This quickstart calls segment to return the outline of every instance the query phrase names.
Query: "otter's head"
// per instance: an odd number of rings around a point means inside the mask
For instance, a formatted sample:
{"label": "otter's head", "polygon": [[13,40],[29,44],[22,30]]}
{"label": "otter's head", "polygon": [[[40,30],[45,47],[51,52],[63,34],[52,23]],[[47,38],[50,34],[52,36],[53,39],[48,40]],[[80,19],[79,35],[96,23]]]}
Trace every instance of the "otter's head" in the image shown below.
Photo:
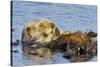
{"label": "otter's head", "polygon": [[59,35],[60,35],[60,31],[59,30],[52,21],[51,21],[47,19],[42,19],[38,20],[35,20],[30,22],[24,27],[22,37],[22,39],[25,43],[26,40],[36,42],[34,43],[38,43],[42,44],[42,45],[47,43],[53,40]]}

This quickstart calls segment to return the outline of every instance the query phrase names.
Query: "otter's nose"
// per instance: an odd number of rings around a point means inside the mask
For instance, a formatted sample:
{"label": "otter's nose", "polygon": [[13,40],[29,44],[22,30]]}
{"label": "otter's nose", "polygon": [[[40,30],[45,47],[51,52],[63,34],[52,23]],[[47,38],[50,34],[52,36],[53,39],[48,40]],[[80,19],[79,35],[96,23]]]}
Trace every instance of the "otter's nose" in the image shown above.
{"label": "otter's nose", "polygon": [[47,37],[49,35],[45,32],[42,33],[43,37]]}

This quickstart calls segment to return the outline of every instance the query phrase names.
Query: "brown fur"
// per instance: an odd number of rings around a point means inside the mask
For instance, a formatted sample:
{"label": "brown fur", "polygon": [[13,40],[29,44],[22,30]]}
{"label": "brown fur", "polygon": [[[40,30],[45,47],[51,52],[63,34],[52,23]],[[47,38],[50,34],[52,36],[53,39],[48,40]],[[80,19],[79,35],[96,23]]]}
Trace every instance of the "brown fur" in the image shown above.
{"label": "brown fur", "polygon": [[91,38],[89,37],[85,34],[81,32],[75,32],[71,33],[63,33],[65,34],[62,33],[56,40],[51,43],[52,45],[51,44],[51,49],[55,49],[53,50],[58,49],[59,49],[69,52],[70,53],[71,51],[73,55],[74,54],[78,53],[78,50],[80,53],[80,49],[87,51],[88,48],[91,44],[92,46]]}
{"label": "brown fur", "polygon": [[74,43],[81,47],[85,47],[89,44],[91,44],[91,40],[87,35],[80,32],[74,32],[76,33],[72,33],[68,35],[66,35],[65,40],[66,41],[70,43],[70,42],[73,43]]}

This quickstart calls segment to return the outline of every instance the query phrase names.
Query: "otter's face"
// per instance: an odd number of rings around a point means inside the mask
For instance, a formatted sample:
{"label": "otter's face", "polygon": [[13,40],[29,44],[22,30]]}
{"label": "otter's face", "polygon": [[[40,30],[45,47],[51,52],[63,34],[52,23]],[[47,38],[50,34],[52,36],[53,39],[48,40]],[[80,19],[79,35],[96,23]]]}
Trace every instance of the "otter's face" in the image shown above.
{"label": "otter's face", "polygon": [[55,32],[54,34],[54,28],[53,27],[55,26],[52,26],[52,23],[43,22],[37,25],[37,27],[38,33],[37,31],[37,36],[38,40],[36,41],[43,43],[41,42],[45,43],[43,42],[50,42],[53,38],[54,40],[55,35],[54,37]]}

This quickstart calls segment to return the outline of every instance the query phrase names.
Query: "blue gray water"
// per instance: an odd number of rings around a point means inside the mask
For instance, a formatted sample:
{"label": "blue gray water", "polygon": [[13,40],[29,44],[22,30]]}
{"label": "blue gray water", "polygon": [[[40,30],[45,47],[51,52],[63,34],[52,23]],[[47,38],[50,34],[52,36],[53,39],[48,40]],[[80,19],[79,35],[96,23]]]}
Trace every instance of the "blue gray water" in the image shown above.
{"label": "blue gray water", "polygon": [[[13,42],[17,39],[21,40],[21,36],[22,30],[26,23],[31,20],[36,19],[42,19],[47,18],[53,21],[54,21],[54,22],[58,28],[62,31],[78,31],[87,32],[91,30],[92,31],[97,32],[97,16],[96,12],[97,14],[97,9],[96,5],[84,5],[70,4],[66,4],[50,3],[36,2],[20,1],[13,1],[12,14],[12,28],[16,30],[12,33],[12,40]],[[25,65],[34,65],[38,64],[37,62],[27,59],[23,54],[21,48],[21,43],[20,45],[15,47],[13,45],[13,50],[18,50],[18,53],[14,53],[13,51],[12,55],[14,56],[12,56],[13,64],[14,66]],[[65,59],[61,56],[62,55],[58,53],[54,55],[52,59],[44,59],[39,58],[39,60],[44,60],[44,63],[41,64],[47,64],[64,63],[69,63],[69,61]],[[92,61],[96,60],[96,59],[95,57]]]}

